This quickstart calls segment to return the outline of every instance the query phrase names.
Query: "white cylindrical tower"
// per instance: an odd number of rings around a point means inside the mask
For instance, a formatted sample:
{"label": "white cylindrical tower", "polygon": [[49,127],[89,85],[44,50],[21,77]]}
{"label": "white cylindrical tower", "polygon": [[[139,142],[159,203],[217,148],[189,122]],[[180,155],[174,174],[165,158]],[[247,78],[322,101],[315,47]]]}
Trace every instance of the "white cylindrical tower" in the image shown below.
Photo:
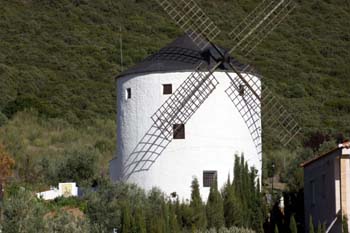
{"label": "white cylindrical tower", "polygon": [[[158,187],[167,194],[175,192],[182,199],[190,199],[191,183],[195,176],[199,181],[201,194],[204,200],[207,199],[210,184],[216,179],[219,189],[227,181],[228,176],[233,177],[234,156],[244,154],[246,160],[250,166],[254,166],[258,171],[258,175],[261,176],[261,154],[255,145],[247,125],[225,91],[231,85],[231,81],[224,72],[229,72],[233,78],[237,75],[223,67],[214,74],[219,83],[213,92],[199,108],[186,124],[177,126],[178,132],[171,141],[158,139],[164,137],[154,126],[151,117],[175,90],[182,84],[195,68],[199,61],[210,62],[201,50],[200,52],[187,36],[179,38],[174,42],[116,78],[117,90],[117,151],[115,157],[110,163],[110,174],[113,181],[124,180],[131,183],[135,183],[148,191],[153,187]],[[258,77],[253,77],[259,85]],[[260,120],[257,126],[261,127]]]}

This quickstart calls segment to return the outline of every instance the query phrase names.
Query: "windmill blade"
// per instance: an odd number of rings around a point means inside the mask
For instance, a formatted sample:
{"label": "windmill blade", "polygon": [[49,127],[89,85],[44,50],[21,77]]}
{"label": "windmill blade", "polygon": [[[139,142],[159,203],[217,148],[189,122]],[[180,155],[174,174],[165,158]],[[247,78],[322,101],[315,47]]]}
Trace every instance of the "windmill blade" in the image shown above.
{"label": "windmill blade", "polygon": [[[204,49],[210,44],[219,52],[222,58],[209,73],[204,75],[200,72],[195,72],[187,80],[200,80],[204,83],[222,63],[228,63],[237,76],[234,78],[228,75],[232,82],[232,86],[226,91],[244,119],[250,131],[255,142],[261,141],[261,128],[256,123],[261,120],[259,106],[262,111],[262,119],[266,124],[270,124],[273,129],[281,129],[277,134],[283,144],[287,144],[300,132],[300,128],[296,122],[280,103],[272,94],[267,87],[263,86],[260,94],[260,87],[254,83],[250,83],[249,75],[245,75],[230,61],[226,60],[227,56],[211,42],[221,32],[216,26],[205,14],[193,0],[156,0],[174,21],[185,31],[190,32],[189,36],[199,48]],[[295,7],[294,3],[290,0],[263,0],[263,2],[250,13],[230,34],[235,45],[228,53],[240,52],[246,56],[284,20]],[[196,101],[202,102],[194,93],[198,88],[189,81],[187,85],[195,88],[186,93],[187,88],[179,88],[184,95],[171,96],[157,111],[152,117],[154,123],[168,138],[172,133],[172,124],[176,124],[176,122],[186,122],[200,106],[196,107],[194,111],[191,107],[186,104],[187,100],[193,98],[189,103]],[[243,85],[247,90],[246,94],[242,97],[239,87]],[[211,92],[209,91],[203,101],[207,98]],[[259,143],[255,143],[257,147],[260,147]],[[185,83],[180,86],[186,86]]]}
{"label": "windmill blade", "polygon": [[163,134],[159,128],[154,124],[150,128],[141,139],[135,147],[125,162],[122,173],[123,175],[122,180],[126,181],[131,175],[138,172],[145,171],[149,170],[151,166],[155,163],[157,159],[167,147],[171,141],[163,136]]}
{"label": "windmill blade", "polygon": [[213,76],[213,72],[216,70],[216,66],[209,71],[205,72],[202,71],[203,62],[195,70],[176,90],[151,117],[154,123],[161,131],[166,138],[171,139],[173,135],[173,125],[178,124],[185,124],[214,90],[218,84],[217,79]]}
{"label": "windmill blade", "polygon": [[[244,93],[242,95],[242,86],[245,87],[244,84],[238,76],[231,79],[234,81],[226,91],[226,93],[234,104],[237,109],[244,120],[250,132],[257,150],[261,149],[261,127],[260,122],[262,121],[265,127],[272,129],[276,138],[285,146],[289,144],[301,131],[300,127],[293,117],[267,87],[263,85],[261,91],[262,98],[260,102],[251,91],[247,88],[244,89]],[[252,86],[259,87],[260,82],[253,78],[252,74],[246,73],[244,76]]]}
{"label": "windmill blade", "polygon": [[275,135],[284,146],[285,146],[296,136],[300,133],[301,129],[300,127],[293,117],[280,102],[264,84],[262,87],[262,119],[265,125],[274,131]]}
{"label": "windmill blade", "polygon": [[173,125],[186,124],[187,122],[215,89],[218,84],[217,80],[212,73],[218,67],[214,67],[209,71],[203,73],[203,63],[200,63],[197,67],[164,103],[151,117],[153,124],[133,150],[125,163],[123,171],[123,180],[127,180],[131,175],[137,172],[150,170],[150,168],[173,139],[173,135],[177,128]]}
{"label": "windmill blade", "polygon": [[[238,76],[232,77],[230,74],[226,73],[232,81],[230,86],[225,91],[228,96],[233,103],[243,119],[250,133],[258,153],[261,154],[262,147],[261,132],[261,107],[260,100],[256,98],[249,88],[246,88],[245,84]],[[255,89],[258,94],[260,94],[260,82],[256,77],[255,80],[251,74],[250,76],[248,72],[244,74],[242,74],[251,86]]]}
{"label": "windmill blade", "polygon": [[183,31],[187,32],[188,35],[201,50],[207,47],[208,41],[212,41],[219,35],[221,31],[219,29],[209,17],[205,13],[198,5],[194,0],[157,0],[158,3],[167,13]]}
{"label": "windmill blade", "polygon": [[230,34],[229,34],[233,40],[234,44],[235,44],[230,51],[230,53],[237,52],[241,53],[241,55],[246,56],[250,53],[288,16],[295,7],[294,1],[290,0],[264,0],[261,4],[256,7],[240,24],[236,26]]}
{"label": "windmill blade", "polygon": [[275,30],[287,17],[294,9],[297,6],[291,1],[289,1],[281,10],[274,15],[270,21],[264,24],[260,31],[256,32],[254,36],[253,36],[243,44],[242,44],[240,49],[241,53],[243,53],[244,56],[248,56],[265,38],[271,34],[271,32]]}

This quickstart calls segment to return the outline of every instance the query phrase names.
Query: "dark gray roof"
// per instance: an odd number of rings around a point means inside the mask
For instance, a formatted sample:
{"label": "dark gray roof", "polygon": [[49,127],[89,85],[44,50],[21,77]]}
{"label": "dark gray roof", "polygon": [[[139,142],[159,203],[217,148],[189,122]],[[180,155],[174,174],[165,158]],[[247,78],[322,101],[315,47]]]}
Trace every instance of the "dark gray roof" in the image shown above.
{"label": "dark gray roof", "polygon": [[[215,57],[219,57],[218,53],[212,45],[208,45],[206,49],[200,50],[192,40],[185,34],[174,41],[166,46],[156,53],[148,57],[134,66],[118,75],[117,78],[120,77],[133,74],[151,73],[168,72],[189,71],[193,70],[197,67],[200,62],[204,62],[206,64],[210,67],[215,64]],[[233,57],[229,58],[235,63],[237,68],[242,69],[246,66],[236,61]],[[227,65],[223,65],[218,69],[225,70],[231,70]],[[225,49],[219,48],[223,53],[227,53]]]}

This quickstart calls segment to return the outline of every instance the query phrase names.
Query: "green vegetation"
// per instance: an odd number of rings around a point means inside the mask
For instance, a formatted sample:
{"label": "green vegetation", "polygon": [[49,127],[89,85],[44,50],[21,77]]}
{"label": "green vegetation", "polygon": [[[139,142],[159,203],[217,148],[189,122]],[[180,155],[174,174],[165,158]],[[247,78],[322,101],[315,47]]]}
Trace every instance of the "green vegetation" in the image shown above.
{"label": "green vegetation", "polygon": [[19,180],[29,184],[44,188],[56,184],[60,181],[65,180],[78,181],[82,186],[84,182],[92,184],[93,180],[102,175],[107,176],[107,165],[114,152],[115,146],[115,123],[111,120],[96,120],[87,127],[72,125],[61,119],[43,119],[34,111],[26,111],[18,114],[7,124],[0,129],[0,143],[4,144],[16,163],[16,171]]}
{"label": "green vegetation", "polygon": [[294,216],[292,216],[290,222],[290,232],[293,233],[297,233],[298,231],[296,222]]}
{"label": "green vegetation", "polygon": [[[0,126],[15,118],[15,114],[29,108],[35,109],[41,119],[55,119],[79,131],[87,125],[93,125],[97,121],[112,121],[115,117],[115,84],[113,78],[122,70],[119,57],[119,38],[123,36],[124,46],[124,68],[129,67],[159,49],[182,33],[159,7],[155,1],[60,0],[56,1],[42,0],[29,1],[25,0],[2,0],[3,9],[0,14],[0,80]],[[257,48],[253,56],[242,60],[254,65],[264,77],[264,80],[296,118],[303,130],[290,149],[281,149],[280,143],[266,137],[264,141],[264,175],[266,179],[270,161],[277,161],[279,171],[285,171],[290,167],[295,167],[294,158],[303,152],[303,147],[311,148],[317,154],[322,143],[350,136],[350,129],[347,120],[350,116],[349,99],[350,82],[348,78],[350,57],[350,19],[349,2],[341,0],[317,0],[312,1],[297,1],[298,6],[289,18]],[[253,0],[232,2],[221,0],[210,1],[198,0],[200,5],[225,33],[229,31],[260,2]],[[215,42],[226,47],[232,47],[231,41],[224,33]],[[112,135],[106,144],[114,144],[114,139]],[[264,131],[265,136],[270,135],[266,127]],[[293,178],[281,176],[285,181]]]}
{"label": "green vegetation", "polygon": [[[124,68],[128,68],[165,45],[182,33],[153,0],[94,0],[0,0],[2,8],[0,17],[0,142],[15,161],[15,175],[9,183],[20,184],[30,190],[43,190],[63,179],[78,181],[83,187],[95,184],[108,175],[108,163],[115,150],[115,83],[113,78]],[[263,81],[271,88],[304,129],[289,148],[284,148],[272,136],[268,129],[264,127],[263,189],[266,193],[270,177],[278,177],[280,183],[286,183],[285,194],[299,204],[302,196],[303,180],[302,170],[298,166],[303,161],[334,146],[336,142],[350,136],[350,91],[350,52],[350,0],[297,0],[298,7],[281,26],[258,47],[253,56],[243,58],[237,54],[241,61],[253,64],[264,77]],[[5,205],[5,219],[17,223],[16,228],[25,226],[52,231],[60,224],[72,220],[60,207],[70,205],[81,208],[89,221],[76,219],[65,232],[83,231],[87,226],[97,232],[109,232],[115,227],[126,232],[178,232],[182,229],[206,231],[204,228],[225,226],[234,228],[217,230],[220,232],[241,232],[232,226],[249,227],[260,233],[267,207],[261,201],[261,192],[252,186],[255,174],[244,163],[235,161],[235,181],[229,180],[221,193],[213,186],[208,207],[201,201],[196,181],[192,185],[192,196],[190,204],[166,200],[158,190],[148,195],[134,187],[125,186],[117,187],[104,183],[105,190],[89,194],[89,204],[58,202],[52,206],[33,199],[26,191],[16,191],[19,203],[14,203],[14,199],[8,199]],[[231,40],[225,35],[258,4],[258,0],[231,1],[221,0],[196,0],[224,32],[215,42],[225,47],[232,47]],[[300,233],[304,225],[300,210],[290,205],[284,224],[278,223],[281,231],[293,226],[295,231],[294,223],[288,223],[290,216],[294,215]],[[21,218],[31,212],[41,217],[48,209],[57,211],[50,224],[39,219]],[[124,43],[124,64],[120,65],[119,52],[120,26]],[[11,229],[4,225],[4,232],[18,232],[18,228]],[[16,213],[16,206],[22,206],[27,212]],[[258,217],[251,217],[256,213]]]}
{"label": "green vegetation", "polygon": [[210,186],[210,191],[207,203],[206,210],[208,223],[208,227],[210,228],[214,228],[218,229],[224,226],[225,223],[224,218],[224,210],[223,201],[221,195],[218,190],[217,186],[214,183],[211,188]]}
{"label": "green vegetation", "polygon": [[310,216],[309,219],[309,233],[315,233],[314,230],[314,226],[312,218],[312,216]]}
{"label": "green vegetation", "polygon": [[[54,118],[80,130],[83,126],[93,124],[97,119],[112,120],[115,115],[115,84],[113,79],[122,69],[119,58],[120,26],[124,43],[124,68],[129,67],[159,49],[182,33],[171,21],[154,1],[60,0],[56,1],[42,0],[29,1],[25,0],[6,1],[2,0],[3,9],[0,14],[0,80],[0,126],[15,118],[15,114],[29,108],[35,109],[42,119]],[[242,60],[254,65],[264,77],[264,80],[296,118],[304,130],[289,150],[281,149],[280,143],[266,137],[264,141],[264,151],[265,177],[268,169],[266,165],[276,157],[280,161],[286,157],[290,160],[276,167],[284,172],[304,146],[317,152],[321,143],[350,136],[350,129],[347,120],[350,116],[348,87],[350,87],[349,75],[350,25],[349,1],[339,0],[315,0],[313,1],[297,1],[298,7],[286,21],[265,41],[258,47],[253,56]],[[258,4],[258,0],[232,2],[221,0],[210,1],[198,0],[200,5],[224,32],[229,31]],[[231,41],[224,33],[215,42],[226,47],[232,47]],[[115,144],[111,136],[107,144]],[[270,133],[265,128],[266,136]]]}
{"label": "green vegetation", "polygon": [[234,178],[231,184],[229,180],[223,189],[224,211],[225,222],[227,227],[233,226],[248,227],[253,229],[257,232],[263,232],[263,224],[266,216],[266,210],[263,201],[262,193],[260,191],[259,179],[256,183],[257,177],[256,170],[253,168],[248,169],[248,165],[243,156],[239,157],[236,154],[234,165]]}
{"label": "green vegetation", "polygon": [[230,196],[224,196],[227,192],[234,190],[236,184],[242,184],[248,193],[255,190],[252,195],[259,195],[254,185],[255,173],[245,171],[246,162],[236,156],[236,160],[243,162],[243,167],[240,165],[236,167],[242,174],[240,180],[233,179],[232,184],[228,183],[220,193],[216,185],[212,186],[207,204],[203,203],[199,192],[197,178],[192,181],[191,202],[179,202],[175,195],[171,197],[166,196],[159,190],[155,188],[147,193],[135,186],[121,183],[112,184],[106,179],[100,179],[96,181],[99,188],[95,191],[86,187],[86,195],[81,198],[58,198],[51,202],[46,202],[36,198],[33,192],[17,183],[12,183],[6,190],[3,209],[3,222],[0,218],[0,224],[4,232],[90,232],[112,232],[114,228],[123,233],[188,233],[192,232],[225,233],[262,233],[263,231],[260,225],[255,223],[263,221],[261,209],[257,209],[255,214],[249,206],[255,203],[262,203],[262,198],[251,199],[233,198],[241,206],[247,206],[247,210],[241,209],[243,216],[248,216],[249,220],[241,219],[238,224],[225,224],[225,222],[234,223],[229,219],[238,217],[226,215],[224,210],[231,206],[225,206],[223,199],[227,200]]}
{"label": "green vegetation", "polygon": [[325,233],[326,232],[325,229],[325,224],[321,224],[319,221],[318,225],[317,230],[318,233]]}
{"label": "green vegetation", "polygon": [[194,179],[191,186],[192,190],[191,191],[191,198],[190,207],[192,211],[191,216],[192,214],[191,218],[193,223],[192,224],[195,229],[206,229],[207,225],[207,221],[205,209],[205,205],[204,205],[200,195],[198,179],[194,177]]}
{"label": "green vegetation", "polygon": [[67,233],[84,232],[89,232],[90,226],[88,222],[80,216],[76,216],[62,209],[58,209],[50,212],[45,203],[39,200],[30,192],[22,188],[15,187],[9,198],[5,198],[4,203],[4,221],[0,224],[4,232],[12,233],[25,232],[63,232]]}
{"label": "green vegetation", "polygon": [[348,220],[346,216],[343,216],[342,223],[343,232],[346,233],[350,232],[349,231],[348,226]]}
{"label": "green vegetation", "polygon": [[[120,26],[123,28],[125,67],[129,67],[163,46],[182,33],[161,10],[154,1],[110,1],[104,0],[88,1],[84,0],[32,1],[19,0],[11,1],[1,0],[4,9],[1,13],[0,71],[1,83],[0,109],[6,117],[12,117],[14,113],[29,107],[36,108],[41,115],[52,117],[60,117],[72,123],[77,123],[99,117],[113,119],[115,112],[115,97],[113,77],[120,72],[119,50]],[[248,58],[248,61],[256,66],[272,89],[281,97],[284,103],[296,117],[304,129],[304,136],[308,137],[311,133],[320,131],[326,134],[343,133],[348,136],[350,131],[347,121],[350,113],[348,88],[350,84],[348,78],[350,57],[348,52],[350,48],[350,23],[349,2],[341,0],[298,1],[298,7],[288,19],[255,52],[254,59]],[[257,0],[231,2],[222,0],[210,1],[198,0],[201,6],[223,31],[229,31],[258,4]],[[224,33],[216,42],[227,47],[233,46]]]}
{"label": "green vegetation", "polygon": [[196,231],[195,233],[256,233],[253,231],[248,229],[233,227],[229,228],[222,228],[218,230],[212,229],[204,231],[198,231],[198,232]]}

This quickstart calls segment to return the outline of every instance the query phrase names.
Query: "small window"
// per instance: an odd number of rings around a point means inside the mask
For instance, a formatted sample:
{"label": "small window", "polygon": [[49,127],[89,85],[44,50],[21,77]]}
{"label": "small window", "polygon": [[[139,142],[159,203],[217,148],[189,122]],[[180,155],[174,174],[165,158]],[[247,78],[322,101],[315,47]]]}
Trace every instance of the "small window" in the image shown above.
{"label": "small window", "polygon": [[239,95],[242,96],[244,96],[245,92],[245,90],[244,85],[240,84],[239,86],[239,90],[237,91],[239,91]]}
{"label": "small window", "polygon": [[168,95],[172,94],[172,84],[163,84],[163,95]]}
{"label": "small window", "polygon": [[173,139],[185,139],[185,128],[184,124],[174,124],[173,127]]}
{"label": "small window", "polygon": [[217,185],[217,171],[203,171],[203,187],[211,187],[213,185]]}
{"label": "small window", "polygon": [[127,88],[126,91],[126,99],[131,99],[131,88]]}

